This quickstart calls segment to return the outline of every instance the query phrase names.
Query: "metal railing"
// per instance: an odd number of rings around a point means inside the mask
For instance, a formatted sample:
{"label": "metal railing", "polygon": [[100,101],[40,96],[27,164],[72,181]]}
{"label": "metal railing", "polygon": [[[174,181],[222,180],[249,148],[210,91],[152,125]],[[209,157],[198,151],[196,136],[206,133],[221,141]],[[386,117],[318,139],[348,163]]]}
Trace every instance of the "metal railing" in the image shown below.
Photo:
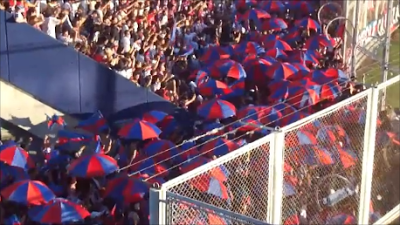
{"label": "metal railing", "polygon": [[[396,181],[387,177],[383,177],[378,174],[399,174],[392,172],[387,173],[388,169],[395,170],[398,161],[381,161],[385,158],[398,159],[390,156],[398,154],[398,148],[382,145],[379,137],[382,131],[383,115],[379,110],[382,91],[386,89],[390,94],[390,89],[400,84],[400,74],[384,83],[366,90],[345,100],[283,128],[278,128],[270,134],[163,184],[160,190],[152,191],[150,199],[152,224],[179,224],[180,218],[188,217],[188,212],[177,207],[178,202],[192,207],[199,207],[204,211],[216,209],[272,224],[280,224],[297,213],[292,210],[304,209],[309,216],[315,219],[314,223],[322,223],[314,216],[323,212],[340,213],[345,210],[359,224],[372,224],[371,214],[377,214],[370,205],[386,204],[386,209],[379,214],[389,213],[384,222],[394,220],[399,211],[399,196],[388,195],[382,192],[399,193],[394,183],[392,192],[379,186],[383,182]],[[228,179],[221,181],[226,187],[226,195],[216,195],[215,192],[221,192],[220,186],[210,184],[210,176],[217,171],[224,171]],[[313,145],[304,141],[304,137],[315,137]],[[239,218],[235,224],[253,224]],[[331,133],[335,133],[335,140],[331,139]],[[384,162],[391,165],[383,166]],[[302,179],[296,181],[290,178]],[[375,199],[381,199],[381,203]]]}

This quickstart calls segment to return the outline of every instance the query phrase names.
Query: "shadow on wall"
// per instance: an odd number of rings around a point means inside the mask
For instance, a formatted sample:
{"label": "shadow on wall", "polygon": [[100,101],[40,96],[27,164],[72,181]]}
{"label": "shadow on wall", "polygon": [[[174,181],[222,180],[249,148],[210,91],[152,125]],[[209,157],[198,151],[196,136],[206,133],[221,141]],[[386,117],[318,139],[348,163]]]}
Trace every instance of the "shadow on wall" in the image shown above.
{"label": "shadow on wall", "polygon": [[[103,65],[82,54],[28,25],[10,22],[10,14],[0,11],[0,78],[30,94],[40,101],[63,113],[72,114],[92,113],[100,110],[107,117],[126,109],[136,110],[136,106],[151,103],[160,104],[159,110],[171,113],[175,110],[175,106],[154,93],[145,88],[135,86],[129,81]],[[152,108],[141,106],[137,108]]]}

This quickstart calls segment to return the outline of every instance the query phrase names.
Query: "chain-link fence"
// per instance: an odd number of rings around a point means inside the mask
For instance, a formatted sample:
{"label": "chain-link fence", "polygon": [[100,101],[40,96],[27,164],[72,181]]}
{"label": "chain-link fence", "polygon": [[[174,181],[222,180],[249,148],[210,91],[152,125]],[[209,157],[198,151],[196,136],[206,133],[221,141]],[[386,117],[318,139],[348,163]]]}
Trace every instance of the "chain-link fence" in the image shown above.
{"label": "chain-link fence", "polygon": [[306,218],[312,224],[325,224],[329,218],[344,212],[354,219],[358,217],[359,199],[359,186],[363,177],[362,172],[363,148],[365,128],[365,116],[368,93],[363,93],[356,98],[315,117],[307,122],[285,130],[285,154],[284,159],[285,167],[282,217],[283,223],[290,223],[294,216],[301,220],[302,213],[307,212]]}
{"label": "chain-link fence", "polygon": [[236,150],[233,155],[231,154],[215,160],[203,170],[193,170],[192,173],[188,173],[187,178],[179,179],[179,183],[171,184],[166,183],[166,189],[171,192],[185,197],[203,202],[227,210],[260,220],[267,221],[268,203],[269,170],[270,138],[267,136],[241,149]]}
{"label": "chain-link fence", "polygon": [[168,192],[167,191],[166,202],[166,208],[168,213],[166,216],[167,220],[166,224],[186,225],[189,224],[207,224],[211,225],[234,224],[238,225],[241,224],[253,224],[266,225],[268,224],[230,211],[215,207],[211,205],[188,198]]}
{"label": "chain-link fence", "polygon": [[[389,106],[386,110],[380,112],[378,118],[375,144],[374,165],[372,185],[371,192],[370,223],[374,223],[381,215],[385,215],[387,213],[400,203],[400,185],[398,177],[400,170],[400,114],[397,108],[393,108]],[[379,102],[383,101],[382,96],[382,92],[385,88],[388,93],[398,92],[400,83],[400,78],[398,77],[390,80],[386,83],[379,85],[378,89],[380,93],[380,97]]]}

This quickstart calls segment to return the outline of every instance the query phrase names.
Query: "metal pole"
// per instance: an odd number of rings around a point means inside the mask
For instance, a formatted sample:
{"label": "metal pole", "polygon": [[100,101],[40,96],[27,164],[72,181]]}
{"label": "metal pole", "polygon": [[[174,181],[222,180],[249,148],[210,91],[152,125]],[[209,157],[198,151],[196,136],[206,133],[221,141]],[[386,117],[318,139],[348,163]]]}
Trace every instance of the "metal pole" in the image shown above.
{"label": "metal pole", "polygon": [[355,50],[356,50],[357,40],[358,28],[359,18],[358,20],[360,5],[360,0],[359,0],[356,2],[355,11],[355,18],[353,22],[353,32],[352,37],[351,54],[352,52],[351,59],[351,75],[352,77],[356,77],[356,62],[357,64]]}
{"label": "metal pole", "polygon": [[[389,69],[390,46],[391,26],[391,21],[393,5],[393,0],[389,0],[387,7],[386,22],[385,42],[384,49],[382,68],[382,83],[387,81]],[[383,88],[382,91],[381,106],[381,110],[384,110],[386,106],[386,97],[387,93],[386,92],[386,88]]]}

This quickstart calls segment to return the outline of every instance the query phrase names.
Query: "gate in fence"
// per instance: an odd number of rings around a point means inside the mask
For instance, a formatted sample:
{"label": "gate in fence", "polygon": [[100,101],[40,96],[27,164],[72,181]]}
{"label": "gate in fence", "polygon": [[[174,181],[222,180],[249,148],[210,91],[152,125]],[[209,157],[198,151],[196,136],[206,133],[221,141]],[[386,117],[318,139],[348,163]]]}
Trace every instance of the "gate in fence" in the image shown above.
{"label": "gate in fence", "polygon": [[[391,176],[399,173],[400,156],[399,149],[400,143],[396,143],[396,130],[389,129],[394,132],[387,132],[388,126],[399,127],[398,120],[378,111],[384,89],[398,88],[400,81],[400,74],[384,83],[368,89],[332,106],[283,128],[278,128],[268,135],[226,155],[210,162],[163,184],[159,190],[152,190],[150,198],[152,224],[179,224],[186,219],[192,219],[200,214],[208,219],[205,224],[223,224],[221,219],[237,224],[260,224],[264,223],[277,224],[283,223],[297,214],[301,216],[307,213],[307,219],[312,223],[324,223],[336,215],[345,213],[358,224],[388,224],[398,217],[400,200],[398,179]],[[226,180],[211,180],[213,174],[223,172],[226,176]],[[329,139],[334,131],[337,140]],[[315,140],[304,138],[313,136],[307,134],[315,134]],[[189,222],[187,223],[200,224],[200,222]],[[379,220],[379,214],[385,215]],[[223,186],[228,190],[220,190]],[[220,182],[226,184],[221,187]]]}

